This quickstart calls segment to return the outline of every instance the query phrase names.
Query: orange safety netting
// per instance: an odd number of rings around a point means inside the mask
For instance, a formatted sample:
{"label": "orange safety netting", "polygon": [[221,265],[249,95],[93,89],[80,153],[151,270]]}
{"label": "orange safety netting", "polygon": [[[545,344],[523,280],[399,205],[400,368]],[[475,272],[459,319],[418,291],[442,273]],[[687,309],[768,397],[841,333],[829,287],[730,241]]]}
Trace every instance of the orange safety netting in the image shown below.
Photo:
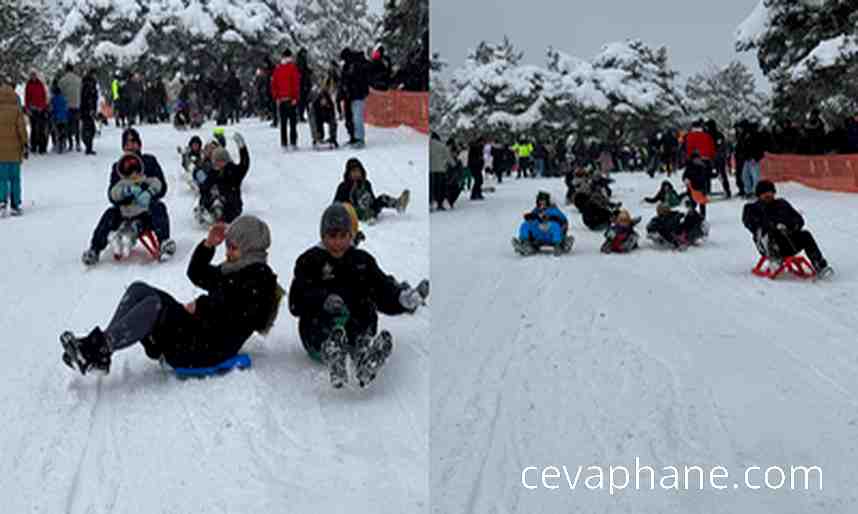
{"label": "orange safety netting", "polygon": [[429,133],[429,94],[425,92],[383,91],[371,90],[366,102],[365,118],[367,123],[381,127],[394,127],[402,125],[407,125],[423,133]]}
{"label": "orange safety netting", "polygon": [[771,154],[767,153],[761,164],[761,177],[773,181],[795,181],[812,188],[843,192],[858,192],[858,155],[828,155],[812,156]]}

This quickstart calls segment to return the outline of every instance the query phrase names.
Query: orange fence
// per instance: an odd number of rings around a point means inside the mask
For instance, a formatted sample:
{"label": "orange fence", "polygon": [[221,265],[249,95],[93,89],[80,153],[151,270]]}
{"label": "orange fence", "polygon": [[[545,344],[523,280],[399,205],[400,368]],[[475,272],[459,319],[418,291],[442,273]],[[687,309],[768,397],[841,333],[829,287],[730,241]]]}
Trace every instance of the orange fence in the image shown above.
{"label": "orange fence", "polygon": [[766,154],[761,166],[761,177],[773,181],[795,181],[812,188],[844,192],[858,192],[858,155],[834,155],[812,156]]}
{"label": "orange fence", "polygon": [[429,94],[424,92],[384,91],[371,90],[366,102],[366,109],[365,118],[367,123],[382,127],[396,127],[402,125],[407,125],[423,133],[429,133]]}

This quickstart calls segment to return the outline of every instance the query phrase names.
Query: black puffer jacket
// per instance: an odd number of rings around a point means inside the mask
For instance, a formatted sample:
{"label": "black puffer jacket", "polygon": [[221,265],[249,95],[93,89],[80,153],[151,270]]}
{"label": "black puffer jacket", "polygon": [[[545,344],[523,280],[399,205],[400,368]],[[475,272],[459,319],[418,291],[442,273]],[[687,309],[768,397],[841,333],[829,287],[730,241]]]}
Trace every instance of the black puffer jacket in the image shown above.
{"label": "black puffer jacket", "polygon": [[205,207],[210,207],[214,200],[213,188],[217,188],[218,196],[222,199],[224,206],[224,221],[229,223],[242,214],[243,204],[241,196],[241,185],[248,172],[250,164],[249,153],[246,147],[241,147],[240,152],[240,163],[228,162],[220,172],[213,169],[207,170],[207,178],[200,186],[200,192],[202,203]]}
{"label": "black puffer jacket", "polygon": [[229,274],[224,274],[219,266],[210,265],[216,250],[200,243],[195,250],[188,268],[187,275],[194,284],[208,292],[195,300],[196,305],[195,314],[191,315],[172,299],[152,337],[168,363],[175,367],[205,367],[217,364],[235,355],[254,331],[265,330],[276,304],[277,277],[266,263],[256,263]]}
{"label": "black puffer jacket", "polygon": [[703,160],[698,158],[694,158],[686,164],[686,167],[682,177],[682,181],[689,180],[693,189],[700,192],[705,193],[709,190],[709,185],[711,177],[711,170]]}
{"label": "black puffer jacket", "polygon": [[797,231],[802,229],[804,225],[804,219],[786,200],[778,198],[768,202],[760,200],[752,203],[746,204],[743,210],[742,220],[747,229],[753,234],[756,234],[757,230],[761,228],[766,232],[773,229],[777,224],[784,224],[789,232]]}
{"label": "black puffer jacket", "polygon": [[345,60],[345,65],[342,71],[342,82],[343,88],[349,101],[366,99],[369,94],[368,63],[361,52],[349,52],[344,54]]}

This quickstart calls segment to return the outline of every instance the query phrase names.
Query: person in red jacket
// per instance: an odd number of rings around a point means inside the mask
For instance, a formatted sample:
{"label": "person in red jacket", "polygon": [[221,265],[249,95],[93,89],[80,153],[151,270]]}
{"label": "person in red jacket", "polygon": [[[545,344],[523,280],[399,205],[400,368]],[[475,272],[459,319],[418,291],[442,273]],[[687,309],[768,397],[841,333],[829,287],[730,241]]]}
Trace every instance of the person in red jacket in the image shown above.
{"label": "person in red jacket", "polygon": [[697,120],[692,125],[691,129],[686,136],[685,144],[686,146],[686,158],[690,160],[695,150],[699,153],[700,157],[706,161],[713,162],[716,156],[716,151],[714,139],[704,129],[702,120]]}
{"label": "person in red jacket", "polygon": [[[297,106],[300,99],[300,72],[292,57],[292,51],[286,48],[282,55],[280,64],[274,70],[271,83],[272,96],[277,104],[280,122],[281,147],[288,148],[288,143],[294,150],[297,146]],[[287,131],[287,119],[289,127]]]}
{"label": "person in red jacket", "polygon": [[25,111],[29,117],[31,126],[30,150],[33,154],[37,153],[46,154],[48,140],[47,133],[48,116],[47,111],[48,107],[47,92],[45,85],[39,78],[36,71],[32,70],[25,89]]}

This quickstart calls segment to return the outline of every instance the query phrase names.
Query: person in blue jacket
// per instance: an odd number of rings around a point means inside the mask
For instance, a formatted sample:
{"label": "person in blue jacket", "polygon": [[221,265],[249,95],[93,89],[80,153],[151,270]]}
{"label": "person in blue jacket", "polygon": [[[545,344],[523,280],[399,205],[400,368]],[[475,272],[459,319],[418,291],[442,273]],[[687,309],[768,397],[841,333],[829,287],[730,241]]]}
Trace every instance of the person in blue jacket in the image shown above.
{"label": "person in blue jacket", "polygon": [[68,103],[59,86],[54,85],[51,91],[52,96],[50,102],[51,118],[54,128],[54,146],[58,153],[63,153],[65,149],[66,136],[66,132],[69,118]]}
{"label": "person in blue jacket", "polygon": [[548,192],[540,191],[537,195],[535,208],[524,215],[524,220],[520,226],[518,238],[513,238],[512,243],[517,253],[527,255],[537,252],[541,246],[552,246],[557,255],[570,252],[575,238],[568,234],[568,220],[564,213],[553,203]]}

